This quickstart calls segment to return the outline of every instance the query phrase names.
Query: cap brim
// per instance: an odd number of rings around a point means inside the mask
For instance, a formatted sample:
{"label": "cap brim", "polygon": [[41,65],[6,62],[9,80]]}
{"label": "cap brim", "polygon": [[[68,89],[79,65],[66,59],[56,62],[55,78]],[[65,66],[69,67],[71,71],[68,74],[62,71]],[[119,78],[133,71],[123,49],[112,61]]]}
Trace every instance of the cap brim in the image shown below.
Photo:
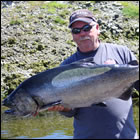
{"label": "cap brim", "polygon": [[83,21],[81,22],[91,23],[93,20],[89,18],[78,18],[74,20],[69,24],[69,26],[67,27],[71,28],[72,24],[77,21]]}

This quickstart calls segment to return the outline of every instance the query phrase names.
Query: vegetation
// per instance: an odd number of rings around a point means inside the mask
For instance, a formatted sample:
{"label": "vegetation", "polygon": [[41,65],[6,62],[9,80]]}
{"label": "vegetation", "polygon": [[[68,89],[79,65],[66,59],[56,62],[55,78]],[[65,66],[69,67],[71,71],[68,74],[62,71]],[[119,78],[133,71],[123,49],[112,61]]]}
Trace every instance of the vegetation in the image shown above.
{"label": "vegetation", "polygon": [[22,23],[23,21],[19,19],[13,19],[10,21],[10,25],[18,25]]}
{"label": "vegetation", "polygon": [[134,111],[133,116],[135,124],[138,134],[139,134],[139,106],[135,106],[134,104],[133,109],[133,113]]}
{"label": "vegetation", "polygon": [[124,7],[122,11],[125,16],[132,18],[138,18],[139,16],[139,6],[137,6],[131,2],[125,2],[127,1],[123,2],[120,2]]}

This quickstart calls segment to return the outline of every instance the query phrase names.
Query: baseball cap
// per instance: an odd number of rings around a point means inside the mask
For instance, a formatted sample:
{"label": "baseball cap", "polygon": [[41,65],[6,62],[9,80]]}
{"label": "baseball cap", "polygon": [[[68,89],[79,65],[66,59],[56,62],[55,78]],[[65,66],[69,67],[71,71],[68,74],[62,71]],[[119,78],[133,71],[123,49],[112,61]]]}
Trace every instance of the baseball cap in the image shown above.
{"label": "baseball cap", "polygon": [[87,23],[91,23],[92,21],[97,22],[91,11],[90,11],[86,9],[81,9],[74,11],[70,17],[69,20],[69,26],[67,27],[71,28],[71,26],[74,22],[78,21],[82,21]]}

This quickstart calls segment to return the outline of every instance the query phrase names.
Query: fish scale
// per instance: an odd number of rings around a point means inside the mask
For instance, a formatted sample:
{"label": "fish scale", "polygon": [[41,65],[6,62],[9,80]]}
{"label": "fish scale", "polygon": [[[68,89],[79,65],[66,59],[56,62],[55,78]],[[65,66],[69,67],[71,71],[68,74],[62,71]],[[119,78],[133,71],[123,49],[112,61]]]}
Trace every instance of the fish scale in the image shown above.
{"label": "fish scale", "polygon": [[92,58],[88,58],[73,63],[47,70],[31,77],[21,83],[3,102],[3,106],[4,105],[10,108],[10,110],[6,111],[8,114],[12,114],[22,116],[27,116],[31,114],[34,115],[41,111],[47,110],[48,107],[60,104],[64,105],[64,107],[76,108],[81,107],[87,107],[93,105],[91,104],[99,103],[112,98],[118,98],[122,97],[121,99],[125,100],[129,99],[123,96],[124,92],[130,87],[131,87],[133,83],[139,79],[139,65],[124,64],[126,65],[118,64],[105,64],[99,65],[94,63]]}

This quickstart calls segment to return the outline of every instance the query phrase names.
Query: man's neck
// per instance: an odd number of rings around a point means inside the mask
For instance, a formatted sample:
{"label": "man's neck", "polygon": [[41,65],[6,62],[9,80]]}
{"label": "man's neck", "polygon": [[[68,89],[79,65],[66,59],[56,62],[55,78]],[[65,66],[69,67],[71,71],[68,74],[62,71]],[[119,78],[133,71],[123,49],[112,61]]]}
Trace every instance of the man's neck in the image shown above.
{"label": "man's neck", "polygon": [[100,42],[100,41],[99,41],[96,43],[97,44],[92,47],[90,48],[92,49],[87,49],[85,46],[85,49],[79,49],[81,48],[83,47],[78,47],[78,49],[81,53],[85,53],[92,52],[98,49],[96,48],[99,48]]}

